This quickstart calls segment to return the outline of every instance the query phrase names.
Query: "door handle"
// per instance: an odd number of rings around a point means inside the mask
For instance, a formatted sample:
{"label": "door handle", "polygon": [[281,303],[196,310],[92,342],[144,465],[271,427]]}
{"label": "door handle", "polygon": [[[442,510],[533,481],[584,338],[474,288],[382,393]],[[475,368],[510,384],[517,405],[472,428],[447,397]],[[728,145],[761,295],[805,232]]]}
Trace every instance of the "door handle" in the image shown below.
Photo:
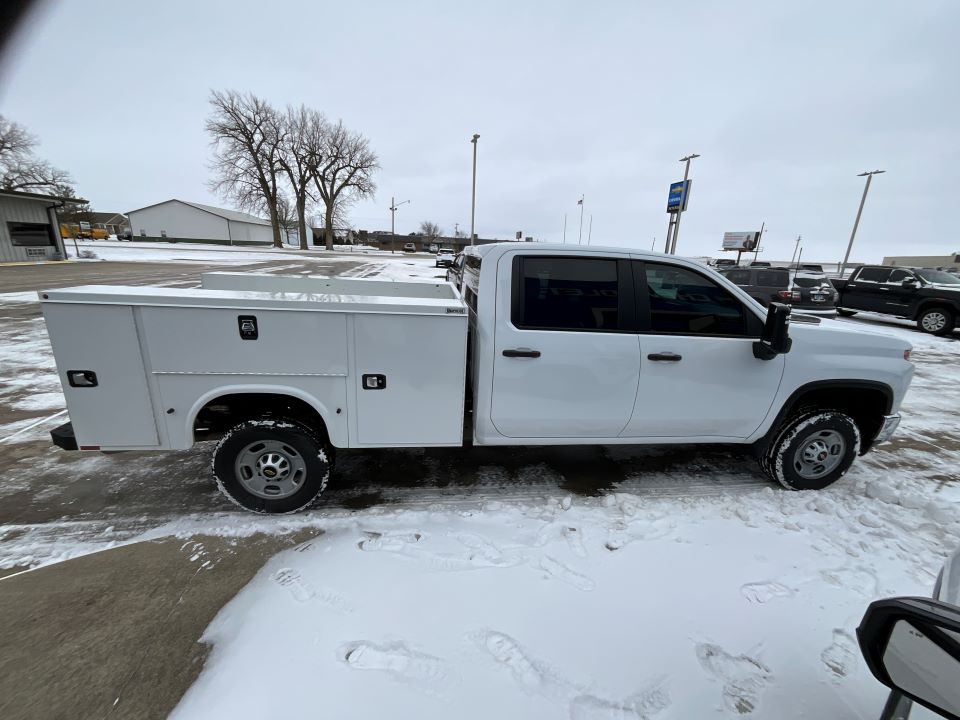
{"label": "door handle", "polygon": [[677,362],[682,360],[682,356],[672,352],[665,352],[661,353],[652,353],[647,355],[647,359],[653,361],[662,361]]}
{"label": "door handle", "polygon": [[503,357],[513,358],[539,358],[541,354],[539,350],[521,349],[505,349],[502,353]]}

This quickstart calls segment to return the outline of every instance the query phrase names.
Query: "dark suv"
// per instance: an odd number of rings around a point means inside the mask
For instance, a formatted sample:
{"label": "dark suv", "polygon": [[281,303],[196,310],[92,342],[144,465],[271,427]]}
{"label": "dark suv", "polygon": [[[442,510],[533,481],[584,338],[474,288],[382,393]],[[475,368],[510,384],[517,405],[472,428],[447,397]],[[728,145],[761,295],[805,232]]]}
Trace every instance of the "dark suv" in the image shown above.
{"label": "dark suv", "polygon": [[820,273],[792,270],[781,268],[734,268],[721,272],[727,279],[740,286],[764,306],[769,306],[771,302],[787,303],[800,312],[826,317],[835,317],[837,313],[836,305],[838,294],[827,277]]}

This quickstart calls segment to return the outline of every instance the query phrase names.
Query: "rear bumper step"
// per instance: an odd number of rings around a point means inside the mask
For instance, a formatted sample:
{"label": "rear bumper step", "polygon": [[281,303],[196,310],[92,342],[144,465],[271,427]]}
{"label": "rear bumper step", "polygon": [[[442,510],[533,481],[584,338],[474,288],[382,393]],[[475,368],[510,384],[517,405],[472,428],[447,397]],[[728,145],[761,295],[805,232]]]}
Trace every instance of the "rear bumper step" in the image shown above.
{"label": "rear bumper step", "polygon": [[71,421],[52,429],[50,435],[54,444],[55,445],[65,450],[79,450]]}

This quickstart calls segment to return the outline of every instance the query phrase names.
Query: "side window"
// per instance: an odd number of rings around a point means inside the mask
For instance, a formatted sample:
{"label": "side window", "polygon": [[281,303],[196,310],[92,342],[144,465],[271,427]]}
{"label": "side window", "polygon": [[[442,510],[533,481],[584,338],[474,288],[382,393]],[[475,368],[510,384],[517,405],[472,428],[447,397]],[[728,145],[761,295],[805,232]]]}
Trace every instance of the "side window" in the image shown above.
{"label": "side window", "polygon": [[757,285],[763,287],[771,287],[788,288],[788,272],[781,270],[759,270],[757,273]]}
{"label": "side window", "polygon": [[747,324],[744,308],[738,300],[708,278],[689,269],[646,262],[644,272],[649,303],[650,331],[656,333],[667,333],[740,336],[747,334]]}
{"label": "side window", "polygon": [[914,277],[913,274],[908,271],[900,269],[892,271],[889,277],[886,281],[888,283],[900,285],[903,281]]}
{"label": "side window", "polygon": [[725,276],[731,282],[740,286],[745,286],[750,284],[750,270],[732,270],[724,274]]}
{"label": "side window", "polygon": [[530,329],[585,331],[617,331],[619,327],[619,298],[618,265],[616,260],[573,257],[521,257],[514,261],[514,288],[512,306],[512,322],[517,328]]}
{"label": "side window", "polygon": [[864,282],[879,283],[886,282],[891,273],[891,268],[869,267],[862,268],[856,278],[856,282]]}

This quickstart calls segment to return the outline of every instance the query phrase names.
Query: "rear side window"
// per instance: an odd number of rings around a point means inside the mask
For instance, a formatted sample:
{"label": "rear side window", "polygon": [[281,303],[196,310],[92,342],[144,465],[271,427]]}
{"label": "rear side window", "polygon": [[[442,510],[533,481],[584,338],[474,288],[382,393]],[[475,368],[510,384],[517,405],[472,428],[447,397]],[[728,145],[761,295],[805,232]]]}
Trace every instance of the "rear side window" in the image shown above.
{"label": "rear side window", "polygon": [[723,274],[730,281],[740,286],[745,286],[750,284],[750,270],[732,270]]}
{"label": "rear side window", "polygon": [[649,263],[645,263],[644,269],[649,307],[649,332],[703,335],[746,335],[746,324],[745,311],[741,303],[724,289],[705,276],[685,268]]}
{"label": "rear side window", "polygon": [[873,282],[877,283],[886,282],[891,273],[891,268],[868,267],[860,270],[860,271],[856,278],[856,281],[865,282]]}
{"label": "rear side window", "polygon": [[786,288],[788,285],[788,272],[784,271],[770,270],[757,270],[756,273],[757,278],[756,285],[763,287],[771,287]]}
{"label": "rear side window", "polygon": [[615,331],[619,329],[619,298],[618,265],[617,260],[571,257],[519,257],[515,259],[514,272],[515,280],[512,313],[513,324],[518,328],[529,329],[584,331]]}

